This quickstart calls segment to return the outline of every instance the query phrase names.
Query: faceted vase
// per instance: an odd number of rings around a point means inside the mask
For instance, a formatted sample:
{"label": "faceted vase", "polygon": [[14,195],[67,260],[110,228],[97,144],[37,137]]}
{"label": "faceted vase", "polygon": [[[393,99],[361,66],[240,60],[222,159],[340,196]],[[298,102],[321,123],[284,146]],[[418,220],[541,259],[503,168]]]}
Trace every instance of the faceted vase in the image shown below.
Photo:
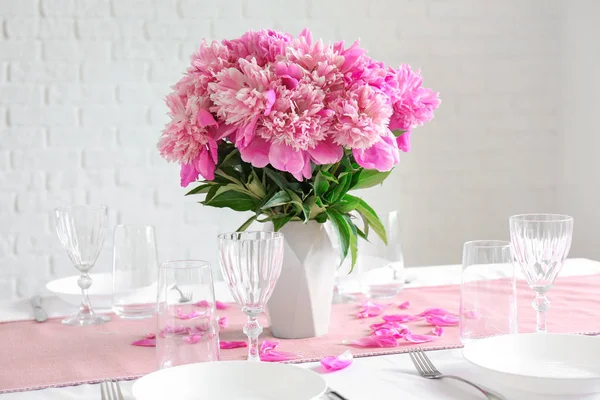
{"label": "faceted vase", "polygon": [[[267,307],[270,319],[272,333],[276,338],[293,339],[308,338],[324,335],[328,333],[335,275],[339,260],[338,251],[333,247],[324,225],[311,220],[307,224],[300,222],[291,222],[287,224],[280,230],[284,235],[284,259],[281,273]],[[263,228],[269,231],[273,229],[272,225],[267,225]]]}

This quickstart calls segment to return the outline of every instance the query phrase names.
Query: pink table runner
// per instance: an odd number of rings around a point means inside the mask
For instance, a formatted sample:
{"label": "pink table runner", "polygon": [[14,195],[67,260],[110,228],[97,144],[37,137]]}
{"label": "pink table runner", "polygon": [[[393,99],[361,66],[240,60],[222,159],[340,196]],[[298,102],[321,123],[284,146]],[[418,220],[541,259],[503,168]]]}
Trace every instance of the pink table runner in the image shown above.
{"label": "pink table runner", "polygon": [[[154,348],[133,347],[129,344],[155,329],[155,320],[135,321],[124,321],[113,315],[112,322],[100,326],[77,328],[61,325],[60,319],[53,319],[41,324],[31,321],[0,324],[0,364],[2,368],[0,375],[0,393],[98,382],[108,378],[131,379],[155,371]],[[548,331],[553,332],[588,333],[600,331],[600,305],[597,293],[600,286],[600,275],[560,278],[549,294],[552,304],[548,314]],[[382,321],[380,317],[356,319],[357,305],[353,304],[333,305],[330,333],[324,337],[299,340],[280,340],[280,350],[301,354],[302,358],[292,362],[316,361],[327,355],[338,355],[351,347],[342,344],[342,340],[350,340],[369,335],[369,325]],[[454,285],[434,287],[407,289],[392,302],[399,303],[410,299],[411,305],[407,310],[389,309],[384,313],[405,313],[416,314],[430,307],[442,307],[454,312],[458,307],[460,286]],[[378,349],[351,348],[355,357],[400,353],[417,346],[427,349],[440,349],[460,347],[457,327],[446,327],[444,336],[433,342],[417,345],[406,343],[396,348]],[[531,332],[535,330],[535,314],[531,306],[533,292],[521,283],[519,289],[520,332]],[[221,332],[221,340],[245,340],[241,331],[244,317],[235,305],[218,313],[229,318],[229,327]],[[247,348],[221,350],[222,360],[245,359]],[[413,333],[427,334],[432,328],[421,322],[408,323]],[[273,339],[267,327],[260,339]]]}

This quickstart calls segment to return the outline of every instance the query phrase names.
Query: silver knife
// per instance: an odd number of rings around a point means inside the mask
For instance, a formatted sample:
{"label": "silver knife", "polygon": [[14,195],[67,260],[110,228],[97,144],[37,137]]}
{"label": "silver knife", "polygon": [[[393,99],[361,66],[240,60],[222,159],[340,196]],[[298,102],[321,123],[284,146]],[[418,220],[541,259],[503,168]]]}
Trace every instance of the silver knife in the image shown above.
{"label": "silver knife", "polygon": [[47,314],[41,305],[42,300],[40,296],[34,296],[31,300],[31,304],[33,308],[35,320],[38,322],[44,322],[48,319]]}
{"label": "silver knife", "polygon": [[337,392],[331,389],[328,389],[326,393],[326,395],[329,399],[334,400],[348,400],[348,399]]}

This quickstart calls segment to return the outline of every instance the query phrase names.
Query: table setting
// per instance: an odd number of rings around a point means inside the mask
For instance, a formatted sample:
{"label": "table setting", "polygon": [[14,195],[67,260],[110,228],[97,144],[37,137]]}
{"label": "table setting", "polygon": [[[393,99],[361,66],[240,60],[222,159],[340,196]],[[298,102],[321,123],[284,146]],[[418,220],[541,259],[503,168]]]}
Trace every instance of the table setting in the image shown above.
{"label": "table setting", "polygon": [[[413,268],[404,268],[397,211],[377,212],[361,196],[362,191],[383,183],[409,147],[412,130],[430,121],[440,104],[437,92],[423,86],[421,73],[404,64],[395,69],[370,58],[358,42],[325,44],[305,29],[296,37],[274,30],[249,31],[237,39],[201,43],[185,73],[166,100],[170,118],[157,143],[161,157],[180,165],[180,184],[205,207],[226,208],[249,215],[245,223],[217,236],[218,267],[199,259],[160,259],[155,228],[149,225],[108,224],[108,205],[66,205],[53,210],[55,234],[79,274],[46,282],[46,293],[18,302],[4,302],[0,308],[0,394],[4,399],[201,400],[353,400],[399,397],[409,399],[600,399],[600,340],[600,307],[595,299],[600,280],[600,262],[584,259],[568,259],[574,230],[573,217],[556,213],[527,213],[505,217],[509,241],[491,239],[466,241],[462,251],[462,264]],[[92,272],[107,236],[112,235],[112,273]],[[221,271],[222,280],[215,280],[215,267]]]}

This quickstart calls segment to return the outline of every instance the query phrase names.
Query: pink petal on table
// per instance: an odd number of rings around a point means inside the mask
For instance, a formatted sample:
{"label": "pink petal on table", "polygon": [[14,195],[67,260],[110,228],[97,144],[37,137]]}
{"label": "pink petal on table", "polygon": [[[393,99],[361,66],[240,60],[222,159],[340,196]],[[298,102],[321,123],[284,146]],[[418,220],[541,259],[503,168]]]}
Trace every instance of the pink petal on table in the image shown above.
{"label": "pink petal on table", "polygon": [[427,323],[437,326],[453,326],[459,324],[459,319],[456,315],[448,314],[446,315],[429,315],[425,317]]}
{"label": "pink petal on table", "polygon": [[387,307],[386,306],[386,305],[379,304],[374,302],[370,300],[366,300],[368,301],[363,302],[361,306],[364,308],[380,309],[381,310]]}
{"label": "pink petal on table", "polygon": [[393,314],[391,315],[385,315],[381,317],[387,322],[397,322],[402,323],[414,321],[420,318],[417,317],[412,315],[406,314]]}
{"label": "pink petal on table", "polygon": [[397,307],[401,309],[406,309],[410,307],[410,301],[406,301],[402,303]]}
{"label": "pink petal on table", "polygon": [[194,304],[195,306],[202,307],[206,308],[210,306],[210,303],[206,300],[202,300],[195,303]]}
{"label": "pink petal on table", "polygon": [[268,362],[273,362],[286,361],[296,359],[301,357],[300,355],[288,352],[271,350],[260,354],[261,361]]}
{"label": "pink petal on table", "polygon": [[181,326],[177,326],[167,325],[160,331],[159,335],[164,338],[167,335],[174,335],[187,334],[189,330],[188,328]]}
{"label": "pink petal on table", "polygon": [[156,347],[156,339],[154,338],[143,338],[145,339],[138,340],[131,343],[131,345],[145,347]]}
{"label": "pink petal on table", "polygon": [[216,306],[216,309],[219,310],[223,310],[229,308],[229,305],[225,303],[218,301],[215,302]]}
{"label": "pink petal on table", "polygon": [[263,353],[274,350],[275,349],[279,346],[279,342],[277,341],[272,341],[264,340],[261,345],[259,351],[259,353]]}
{"label": "pink petal on table", "polygon": [[340,370],[345,368],[349,366],[353,361],[353,356],[351,352],[347,350],[339,356],[328,356],[321,359],[320,363],[327,371],[331,372]]}
{"label": "pink petal on table", "polygon": [[344,341],[343,344],[350,345],[358,347],[373,348],[386,348],[397,347],[398,343],[396,339],[392,336],[371,336],[349,341]]}
{"label": "pink petal on table", "polygon": [[221,341],[220,344],[220,348],[223,349],[231,349],[238,348],[247,347],[247,342],[243,341]]}
{"label": "pink petal on table", "polygon": [[399,322],[390,321],[390,322],[377,323],[375,324],[370,325],[370,329],[377,330],[382,328],[389,329],[407,329],[407,327],[406,326]]}
{"label": "pink petal on table", "polygon": [[154,333],[147,333],[146,335],[146,339],[154,339],[156,338],[156,334]]}
{"label": "pink petal on table", "polygon": [[224,329],[227,328],[228,324],[228,317],[222,317],[218,319],[218,323],[219,327]]}
{"label": "pink petal on table", "polygon": [[362,319],[371,317],[378,316],[382,313],[382,310],[377,308],[365,308],[363,309],[357,313],[357,318],[358,318]]}
{"label": "pink petal on table", "polygon": [[426,335],[412,334],[410,333],[404,336],[404,340],[408,341],[408,342],[417,344],[422,343],[430,342],[436,339],[437,338],[436,336]]}
{"label": "pink petal on table", "polygon": [[385,328],[380,328],[382,329],[375,330],[373,334],[376,336],[392,336],[395,338],[403,338],[405,335],[409,333],[408,329]]}
{"label": "pink petal on table", "polygon": [[423,312],[417,315],[419,317],[425,317],[429,315],[443,315],[452,314],[452,313],[444,309],[440,308],[431,308],[427,309]]}
{"label": "pink petal on table", "polygon": [[191,344],[195,344],[199,342],[203,335],[195,333],[185,337],[184,340],[186,343]]}
{"label": "pink petal on table", "polygon": [[177,313],[176,315],[178,319],[184,320],[188,320],[196,318],[205,314],[205,313],[198,311],[193,311],[189,313],[185,313],[181,308],[178,308]]}
{"label": "pink petal on table", "polygon": [[440,337],[443,336],[444,332],[443,327],[439,326],[435,326],[432,330],[432,335]]}

